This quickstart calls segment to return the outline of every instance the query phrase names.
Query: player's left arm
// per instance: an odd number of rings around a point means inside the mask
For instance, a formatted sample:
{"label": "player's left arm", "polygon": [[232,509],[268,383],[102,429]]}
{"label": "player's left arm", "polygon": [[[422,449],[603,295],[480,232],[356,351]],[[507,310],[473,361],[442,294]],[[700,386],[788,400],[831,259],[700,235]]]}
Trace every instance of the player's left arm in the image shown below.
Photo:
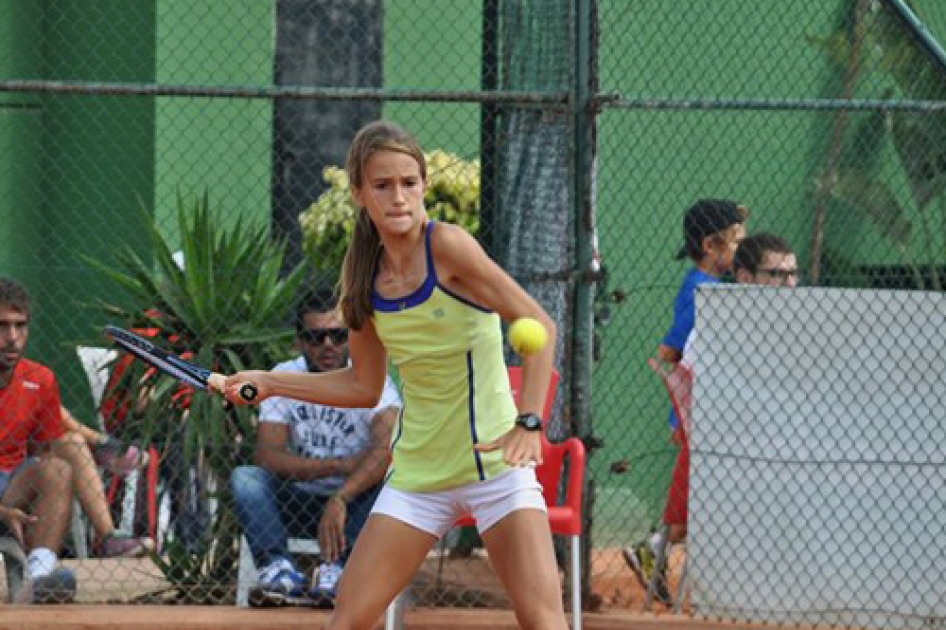
{"label": "player's left arm", "polygon": [[487,255],[478,242],[463,229],[453,225],[439,224],[434,236],[433,250],[439,279],[449,288],[479,305],[495,311],[505,322],[510,323],[522,317],[531,317],[540,322],[546,329],[549,341],[543,350],[532,355],[522,357],[523,365],[523,383],[520,395],[520,412],[541,414],[552,369],[555,349],[556,325],[541,306],[509,275]]}
{"label": "player's left arm", "polygon": [[[510,323],[522,317],[533,317],[546,328],[549,341],[542,350],[532,355],[522,356],[523,376],[519,400],[519,413],[542,414],[552,370],[556,343],[556,326],[546,312],[520,285],[489,257],[476,240],[461,228],[451,225],[439,224],[434,234],[433,252],[439,278],[449,289],[479,305],[495,311],[505,322]],[[504,459],[511,464],[525,463],[530,459],[541,461],[541,451],[539,440],[523,435],[524,430],[518,428],[503,438]],[[483,445],[479,450],[490,450],[494,445]]]}

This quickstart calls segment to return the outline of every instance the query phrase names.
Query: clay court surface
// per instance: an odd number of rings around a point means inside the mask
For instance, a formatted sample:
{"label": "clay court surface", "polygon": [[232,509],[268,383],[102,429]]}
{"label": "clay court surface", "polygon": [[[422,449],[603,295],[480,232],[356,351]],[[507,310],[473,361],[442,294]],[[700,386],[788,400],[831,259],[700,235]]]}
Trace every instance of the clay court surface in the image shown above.
{"label": "clay court surface", "polygon": [[[13,606],[0,604],[0,630],[84,630],[101,629],[164,630],[175,629],[198,630],[225,629],[229,630],[318,629],[327,618],[327,613],[308,609],[242,609],[231,605],[197,606],[141,604],[104,604],[92,602],[125,601],[151,593],[160,593],[165,586],[159,572],[146,560],[85,560],[65,562],[77,570],[79,578],[79,603],[59,606]],[[469,629],[512,630],[518,626],[484,556],[448,560],[438,581],[439,559],[431,559],[419,575],[413,589],[414,603],[405,613],[405,627],[428,630]],[[642,591],[622,562],[618,549],[594,551],[593,605],[598,610],[584,614],[584,627],[588,630],[647,630],[660,628],[700,630],[753,627],[702,621],[672,614],[657,603],[653,613],[642,613]],[[426,605],[426,599],[449,597],[450,592],[461,588],[465,594],[473,593],[486,608],[434,608]],[[464,576],[462,585],[457,582],[457,576]]]}
{"label": "clay court surface", "polygon": [[[317,630],[327,618],[326,613],[295,609],[251,610],[214,606],[102,606],[77,604],[57,607],[0,607],[0,630],[81,630],[98,629],[160,630],[180,629],[187,630],[255,630],[296,629]],[[440,630],[470,630],[474,629],[511,630],[518,628],[511,611],[426,609],[410,611],[404,621],[407,629]],[[682,617],[624,612],[586,613],[583,626],[588,630],[640,630],[675,629],[702,630],[751,627],[701,622]]]}

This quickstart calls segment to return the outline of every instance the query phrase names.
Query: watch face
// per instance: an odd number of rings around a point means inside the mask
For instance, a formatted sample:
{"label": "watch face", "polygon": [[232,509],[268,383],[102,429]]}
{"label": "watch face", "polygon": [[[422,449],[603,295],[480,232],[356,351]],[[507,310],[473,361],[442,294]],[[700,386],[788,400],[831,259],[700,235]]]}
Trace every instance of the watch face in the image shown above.
{"label": "watch face", "polygon": [[542,427],[541,419],[535,414],[523,414],[518,417],[516,422],[520,426],[528,430],[533,431],[540,430]]}

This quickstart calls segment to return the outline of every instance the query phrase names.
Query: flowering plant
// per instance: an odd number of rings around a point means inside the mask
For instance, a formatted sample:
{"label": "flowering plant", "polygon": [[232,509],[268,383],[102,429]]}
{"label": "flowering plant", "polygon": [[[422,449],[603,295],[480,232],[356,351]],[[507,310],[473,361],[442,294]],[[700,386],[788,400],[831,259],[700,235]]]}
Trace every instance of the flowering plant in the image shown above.
{"label": "flowering plant", "polygon": [[[303,247],[318,271],[339,272],[353,228],[357,209],[352,202],[348,177],[344,169],[332,166],[323,169],[323,179],[330,186],[299,218],[303,236]],[[468,161],[441,149],[425,154],[427,165],[427,188],[424,201],[430,219],[458,224],[475,236],[479,232],[480,206],[480,165],[478,160]]]}

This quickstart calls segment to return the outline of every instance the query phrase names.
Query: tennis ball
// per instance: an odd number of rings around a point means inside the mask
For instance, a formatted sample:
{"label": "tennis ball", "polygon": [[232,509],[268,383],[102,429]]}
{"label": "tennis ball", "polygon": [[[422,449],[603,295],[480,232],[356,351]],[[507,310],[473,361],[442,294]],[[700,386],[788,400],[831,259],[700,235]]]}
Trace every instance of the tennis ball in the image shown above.
{"label": "tennis ball", "polygon": [[536,353],[542,350],[545,346],[548,340],[547,332],[545,328],[540,322],[535,319],[527,317],[523,317],[514,321],[509,328],[508,333],[508,338],[511,346],[519,355],[528,355]]}

